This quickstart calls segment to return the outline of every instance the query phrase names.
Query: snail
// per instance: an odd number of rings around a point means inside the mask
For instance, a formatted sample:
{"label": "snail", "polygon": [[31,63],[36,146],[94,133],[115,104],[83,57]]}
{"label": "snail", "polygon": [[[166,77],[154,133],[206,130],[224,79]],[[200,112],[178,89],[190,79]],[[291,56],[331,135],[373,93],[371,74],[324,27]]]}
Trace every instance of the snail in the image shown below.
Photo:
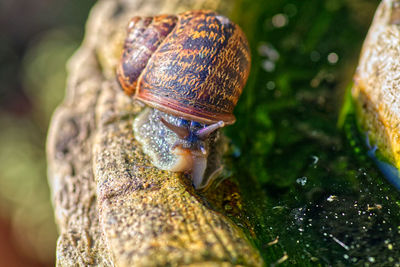
{"label": "snail", "polygon": [[153,164],[160,169],[177,172],[185,172],[191,175],[193,185],[197,189],[205,188],[221,171],[216,146],[220,137],[218,129],[235,122],[233,111],[245,85],[250,71],[250,52],[247,40],[241,29],[226,17],[209,10],[188,11],[177,15],[159,15],[152,17],[135,17],[129,22],[121,60],[117,68],[117,77],[120,85],[127,94],[149,106],[135,120],[133,126],[135,137],[142,145],[144,153],[149,156]]}

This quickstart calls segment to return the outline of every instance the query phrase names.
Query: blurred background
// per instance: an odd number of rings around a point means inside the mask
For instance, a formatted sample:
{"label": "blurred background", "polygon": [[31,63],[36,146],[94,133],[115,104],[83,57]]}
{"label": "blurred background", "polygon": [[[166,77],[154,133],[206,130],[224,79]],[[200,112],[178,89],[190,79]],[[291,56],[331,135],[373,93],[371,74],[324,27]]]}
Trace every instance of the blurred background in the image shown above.
{"label": "blurred background", "polygon": [[0,266],[54,266],[55,248],[57,232],[54,221],[46,175],[45,142],[49,122],[52,112],[63,97],[66,76],[65,63],[79,45],[83,37],[85,23],[90,7],[96,2],[92,0],[0,0],[0,7]]}
{"label": "blurred background", "polygon": [[[260,182],[267,195],[278,204],[277,196],[285,195],[292,200],[293,192],[292,187],[307,184],[307,177],[302,175],[312,162],[324,161],[324,155],[312,157],[322,143],[329,147],[333,147],[329,133],[337,132],[336,125],[344,89],[351,80],[361,46],[379,0],[309,0],[305,1],[275,0],[244,1],[239,1],[233,17],[248,33],[253,55],[253,65],[249,84],[237,109],[238,123],[226,130],[236,146],[237,166],[250,167],[245,176],[250,175]],[[52,112],[63,97],[66,77],[65,64],[82,40],[84,32],[84,25],[94,0],[0,0],[0,211],[0,266],[54,266],[55,248],[57,232],[53,217],[46,175],[45,143],[48,126]],[[282,167],[282,157],[288,160],[284,163],[291,168]],[[307,166],[295,163],[304,158]],[[338,162],[333,168],[343,167],[344,162]],[[314,177],[323,177],[315,173]]]}

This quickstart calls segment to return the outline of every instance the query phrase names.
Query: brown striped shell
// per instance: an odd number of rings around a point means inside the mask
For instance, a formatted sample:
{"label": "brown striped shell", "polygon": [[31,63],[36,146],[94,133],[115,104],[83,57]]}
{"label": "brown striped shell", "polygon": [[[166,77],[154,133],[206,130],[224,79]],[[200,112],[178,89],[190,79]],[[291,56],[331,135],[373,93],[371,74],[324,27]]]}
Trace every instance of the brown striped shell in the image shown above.
{"label": "brown striped shell", "polygon": [[162,15],[151,17],[134,17],[129,24],[128,31],[121,62],[118,68],[118,80],[127,94],[131,95],[152,107],[176,116],[208,124],[222,121],[226,124],[231,124],[235,122],[233,110],[241,94],[248,77],[250,68],[250,53],[247,40],[241,29],[227,18],[212,11],[200,10],[187,12],[176,15]]}

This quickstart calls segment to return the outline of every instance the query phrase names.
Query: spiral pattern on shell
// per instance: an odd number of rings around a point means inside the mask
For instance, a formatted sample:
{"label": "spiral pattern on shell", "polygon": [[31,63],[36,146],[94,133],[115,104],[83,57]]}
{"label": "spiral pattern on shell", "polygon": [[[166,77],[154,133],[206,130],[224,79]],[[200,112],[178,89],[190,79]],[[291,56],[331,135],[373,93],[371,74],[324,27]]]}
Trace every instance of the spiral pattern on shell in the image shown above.
{"label": "spiral pattern on shell", "polygon": [[170,114],[187,119],[209,124],[222,120],[227,124],[232,124],[235,120],[233,110],[241,94],[247,80],[250,69],[250,52],[247,40],[241,29],[227,18],[212,11],[199,10],[185,12],[177,16],[171,15],[161,15],[153,17],[134,17],[129,24],[128,31],[121,62],[118,68],[118,78],[121,85],[127,94],[131,95],[150,106]]}

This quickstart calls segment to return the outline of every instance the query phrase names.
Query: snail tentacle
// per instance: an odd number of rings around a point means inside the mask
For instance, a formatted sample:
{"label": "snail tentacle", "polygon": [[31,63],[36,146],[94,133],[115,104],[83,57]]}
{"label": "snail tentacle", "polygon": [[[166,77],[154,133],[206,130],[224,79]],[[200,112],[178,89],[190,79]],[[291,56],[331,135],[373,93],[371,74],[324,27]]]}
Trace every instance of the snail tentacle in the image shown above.
{"label": "snail tentacle", "polygon": [[185,139],[190,135],[190,133],[188,129],[184,127],[177,126],[173,124],[168,122],[162,117],[160,117],[160,121],[169,129],[178,135],[180,138]]}
{"label": "snail tentacle", "polygon": [[225,124],[223,121],[219,121],[219,122],[212,124],[204,128],[197,131],[196,134],[199,139],[204,140],[212,133],[220,128],[222,128],[226,125]]}

